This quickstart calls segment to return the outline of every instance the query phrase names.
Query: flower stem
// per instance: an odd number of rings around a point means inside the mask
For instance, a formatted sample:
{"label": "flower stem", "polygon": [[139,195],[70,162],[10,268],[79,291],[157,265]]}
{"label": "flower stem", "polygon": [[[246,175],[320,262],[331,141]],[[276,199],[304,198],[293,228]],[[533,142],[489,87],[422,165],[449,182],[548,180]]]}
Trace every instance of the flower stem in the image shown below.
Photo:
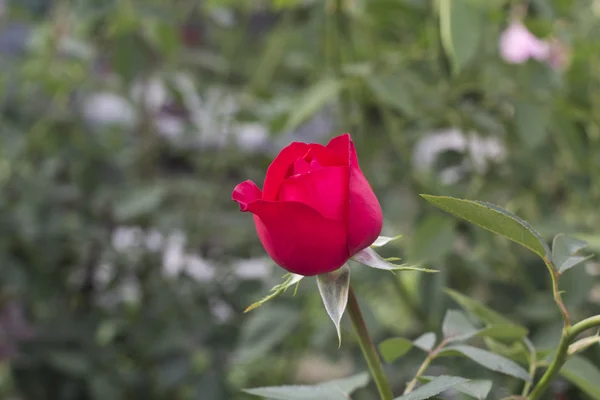
{"label": "flower stem", "polygon": [[591,328],[600,326],[600,315],[598,315],[581,321],[570,327],[565,327],[555,356],[552,362],[542,377],[529,396],[527,400],[536,400],[541,397],[554,377],[560,370],[568,358],[568,352],[569,346],[579,334]]}
{"label": "flower stem", "polygon": [[347,310],[358,339],[362,352],[378,389],[381,400],[393,400],[393,395],[390,385],[384,372],[382,366],[379,356],[370,337],[354,292],[351,285],[349,289]]}

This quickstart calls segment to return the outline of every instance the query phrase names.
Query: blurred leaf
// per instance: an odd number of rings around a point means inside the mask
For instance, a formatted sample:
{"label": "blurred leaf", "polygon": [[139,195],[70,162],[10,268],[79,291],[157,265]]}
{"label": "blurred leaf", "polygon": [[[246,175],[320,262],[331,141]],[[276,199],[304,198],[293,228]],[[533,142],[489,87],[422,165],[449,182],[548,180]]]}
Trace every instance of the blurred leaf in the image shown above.
{"label": "blurred leaf", "polygon": [[391,363],[405,354],[413,347],[413,343],[409,340],[404,338],[391,338],[385,340],[379,344],[379,350],[382,356],[386,363]]}
{"label": "blurred leaf", "polygon": [[145,40],[136,33],[125,33],[115,38],[113,46],[110,47],[111,51],[111,64],[117,73],[122,76],[125,81],[131,82],[142,73],[148,71],[154,63],[152,52]]}
{"label": "blurred leaf", "polygon": [[414,100],[409,92],[410,88],[404,82],[401,77],[393,75],[389,75],[387,76],[372,76],[367,79],[367,83],[376,99],[384,104],[388,105],[409,116],[416,116],[416,111],[414,105]]}
{"label": "blurred leaf", "polygon": [[479,47],[485,22],[485,16],[480,9],[473,5],[467,0],[441,0],[439,5],[440,31],[443,45],[445,50],[452,62],[454,72],[457,73],[463,69],[473,58],[476,54]]}
{"label": "blurred leaf", "polygon": [[353,256],[352,260],[362,264],[373,268],[391,271],[417,271],[421,272],[434,273],[439,271],[419,267],[406,265],[407,264],[399,265],[393,264],[380,257],[374,250],[368,247]]}
{"label": "blurred leaf", "polygon": [[485,350],[470,346],[462,345],[455,345],[444,348],[440,351],[439,355],[450,355],[458,353],[491,370],[522,379],[529,382],[531,379],[527,371],[511,360]]}
{"label": "blurred leaf", "polygon": [[242,390],[250,395],[260,396],[275,400],[321,400],[325,399],[332,400],[348,400],[348,397],[341,391],[335,388],[323,386],[299,386],[260,387],[262,388],[244,389]]}
{"label": "blurred leaf", "polygon": [[428,352],[432,350],[434,346],[436,341],[436,337],[435,333],[431,332],[427,332],[418,338],[413,341],[414,346],[419,348],[420,349]]}
{"label": "blurred leaf", "polygon": [[529,331],[525,328],[514,324],[506,324],[502,325],[492,325],[483,329],[478,332],[476,336],[481,337],[487,337],[495,339],[506,340],[518,340],[526,337]]}
{"label": "blurred leaf", "polygon": [[114,384],[111,378],[106,376],[100,375],[94,375],[90,380],[90,387],[91,395],[93,400],[104,400],[108,398],[116,400],[125,399],[124,393],[120,390],[119,386]]}
{"label": "blurred leaf", "polygon": [[115,215],[119,221],[127,221],[141,217],[158,209],[167,196],[167,188],[160,185],[141,188],[131,191],[122,201],[118,202],[115,208]]}
{"label": "blurred leaf", "polygon": [[363,388],[367,386],[371,379],[371,375],[367,372],[363,372],[349,377],[338,379],[332,381],[326,382],[319,384],[319,386],[331,387],[339,390],[344,393],[348,395],[352,393],[358,389]]}
{"label": "blurred leaf", "polygon": [[457,385],[468,382],[470,380],[460,377],[446,376],[442,375],[421,386],[410,393],[396,398],[395,400],[421,400],[428,399],[448,389],[453,388]]}
{"label": "blurred leaf", "polygon": [[579,239],[567,236],[563,234],[560,234],[555,236],[552,247],[552,258],[554,265],[561,273],[591,258],[593,256],[576,256],[575,254],[580,250],[588,246],[586,242]]}
{"label": "blurred leaf", "polygon": [[598,384],[600,381],[600,369],[595,365],[585,358],[576,355],[569,358],[562,368],[560,372],[561,375],[583,391],[594,400],[600,400],[600,385]]}
{"label": "blurred leaf", "polygon": [[504,343],[489,337],[484,337],[484,341],[489,350],[494,353],[510,359],[518,363],[522,364],[526,364],[530,362],[531,351],[524,346],[522,342],[517,341],[513,341],[508,345]]}
{"label": "blurred leaf", "polygon": [[341,346],[341,339],[340,322],[346,308],[350,283],[350,267],[346,264],[337,270],[328,273],[317,275],[317,285],[326,310],[329,316],[335,325],[339,342],[339,346]]}
{"label": "blurred leaf", "polygon": [[290,113],[283,131],[288,132],[296,130],[299,126],[319,111],[326,105],[337,97],[343,86],[341,81],[334,79],[326,79],[319,82],[306,90],[300,97],[298,101],[292,105]]}
{"label": "blurred leaf", "polygon": [[470,313],[487,325],[516,325],[512,321],[486,306],[482,303],[474,299],[468,297],[451,289],[445,289],[445,292],[451,297],[466,311]]}
{"label": "blurred leaf", "polygon": [[403,236],[401,235],[397,235],[399,236],[391,237],[383,236],[379,236],[376,240],[371,246],[372,247],[380,247],[384,246],[390,242],[401,238]]}
{"label": "blurred leaf", "polygon": [[[475,398],[479,400],[485,400],[487,397],[492,387],[492,381],[486,380],[470,380],[467,382],[461,383],[454,386],[454,389],[462,393]],[[423,376],[422,380],[426,381],[430,381],[436,378],[435,377],[427,376]]]}
{"label": "blurred leaf", "polygon": [[528,223],[509,212],[495,205],[477,201],[466,200],[443,196],[420,195],[432,204],[451,214],[468,221],[490,231],[503,236],[529,249],[537,254],[543,259],[551,257],[550,251],[547,245],[540,235]]}
{"label": "blurred leaf", "polygon": [[421,260],[437,261],[447,255],[452,249],[455,238],[454,225],[454,221],[444,216],[434,214],[426,216],[418,225],[411,239],[410,258],[419,261]]}
{"label": "blurred leaf", "polygon": [[298,313],[288,307],[281,305],[273,305],[263,312],[254,313],[246,322],[242,329],[239,350],[237,357],[238,361],[243,361],[247,362],[265,354],[291,334],[300,321],[300,317]]}
{"label": "blurred leaf", "polygon": [[542,104],[525,101],[518,101],[515,105],[515,126],[521,140],[526,148],[532,149],[537,147],[544,143],[548,133],[547,125],[549,121],[550,113],[548,106]]}
{"label": "blurred leaf", "polygon": [[459,311],[453,310],[448,310],[444,318],[442,326],[442,331],[445,339],[450,342],[465,340],[476,335],[480,331],[469,320],[465,314]]}
{"label": "blurred leaf", "polygon": [[76,376],[85,376],[89,374],[91,369],[90,362],[86,354],[80,352],[68,351],[58,351],[50,353],[48,357],[48,362],[56,368],[64,373],[70,374]]}

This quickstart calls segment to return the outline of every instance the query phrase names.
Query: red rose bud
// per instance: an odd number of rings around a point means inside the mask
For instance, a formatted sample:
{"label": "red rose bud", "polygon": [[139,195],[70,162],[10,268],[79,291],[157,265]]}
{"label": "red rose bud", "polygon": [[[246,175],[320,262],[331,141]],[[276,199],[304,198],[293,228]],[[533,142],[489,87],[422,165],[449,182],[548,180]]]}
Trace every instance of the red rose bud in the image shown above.
{"label": "red rose bud", "polygon": [[239,205],[241,211],[253,213],[258,235],[266,251],[277,264],[290,272],[305,276],[317,275],[333,271],[344,265],[349,258],[372,244],[380,234],[382,227],[382,210],[377,199],[359,166],[354,145],[348,133],[331,140],[327,146],[294,142],[282,150],[268,168],[262,191],[253,181],[241,182],[233,191],[232,197]]}

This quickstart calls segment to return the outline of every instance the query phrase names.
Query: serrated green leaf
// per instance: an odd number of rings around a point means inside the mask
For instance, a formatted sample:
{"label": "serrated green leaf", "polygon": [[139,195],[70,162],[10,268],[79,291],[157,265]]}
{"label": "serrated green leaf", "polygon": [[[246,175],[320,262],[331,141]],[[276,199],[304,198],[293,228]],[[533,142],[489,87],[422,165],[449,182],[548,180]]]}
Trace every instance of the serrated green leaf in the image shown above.
{"label": "serrated green leaf", "polygon": [[336,79],[325,79],[315,84],[306,90],[300,97],[296,104],[294,105],[285,125],[284,131],[288,132],[296,130],[299,126],[311,117],[318,111],[322,109],[326,104],[336,98],[343,86],[341,81]]}
{"label": "serrated green leaf", "polygon": [[439,271],[419,267],[415,266],[403,265],[399,265],[393,264],[387,261],[377,254],[372,248],[368,247],[353,256],[351,259],[362,264],[373,268],[385,270],[390,271],[417,271],[421,272],[434,273]]}
{"label": "serrated green leaf", "polygon": [[404,338],[393,338],[382,341],[379,345],[379,350],[382,356],[386,363],[391,363],[397,359],[404,355],[413,347],[413,343],[409,340]]}
{"label": "serrated green leaf", "polygon": [[434,346],[436,341],[436,337],[435,333],[431,332],[427,332],[422,335],[413,341],[413,345],[418,348],[420,349],[428,352],[432,350]]}
{"label": "serrated green leaf", "polygon": [[557,269],[561,273],[577,265],[582,263],[593,256],[577,256],[576,253],[582,249],[588,246],[588,243],[579,239],[567,236],[563,234],[560,234],[555,236],[552,247],[552,260],[554,265]]}
{"label": "serrated green leaf", "polygon": [[576,355],[569,358],[562,368],[560,374],[584,392],[594,400],[600,400],[600,385],[598,384],[600,381],[600,369],[590,361],[585,358]]}
{"label": "serrated green leaf", "polygon": [[[475,398],[479,400],[485,400],[491,390],[492,386],[492,381],[486,380],[470,380],[467,382],[461,383],[454,386],[454,389],[462,393]],[[435,377],[427,376],[423,376],[422,380],[427,382],[435,379]]]}
{"label": "serrated green leaf", "polygon": [[551,253],[547,245],[538,232],[537,232],[525,221],[519,218],[510,212],[490,203],[460,199],[450,197],[442,196],[420,195],[425,199],[432,204],[453,215],[470,222],[492,232],[496,233],[524,246],[538,255],[543,259],[550,259]]}
{"label": "serrated green leaf", "polygon": [[471,346],[463,345],[456,345],[447,347],[440,351],[439,355],[453,355],[460,354],[468,358],[482,366],[491,370],[515,377],[519,378],[526,381],[530,381],[531,379],[527,371],[513,361],[488,351]]}
{"label": "serrated green leaf", "polygon": [[246,313],[252,310],[261,306],[261,305],[286,291],[289,287],[299,283],[305,276],[290,273],[285,275],[284,276],[284,283],[277,285],[270,290],[270,294],[266,296],[260,300],[247,307],[244,313]]}
{"label": "serrated green leaf", "polygon": [[337,270],[324,274],[317,275],[317,285],[326,310],[334,324],[338,335],[339,344],[341,347],[341,338],[340,323],[347,304],[350,281],[350,269],[347,264]]}
{"label": "serrated green leaf", "polygon": [[369,373],[365,372],[348,377],[339,379],[331,381],[322,383],[317,386],[329,387],[334,388],[339,390],[347,395],[351,394],[358,389],[362,388],[368,385],[370,381],[371,377]]}
{"label": "serrated green leaf", "polygon": [[446,376],[442,375],[421,386],[410,393],[396,398],[395,400],[421,400],[428,399],[460,384],[468,382],[468,379],[460,377]]}
{"label": "serrated green leaf", "polygon": [[439,12],[440,28],[442,43],[445,51],[451,60],[454,72],[456,73],[463,69],[473,58],[477,53],[480,43],[483,29],[486,19],[481,9],[475,6],[466,0],[444,0],[439,2]]}
{"label": "serrated green leaf", "polygon": [[401,238],[403,236],[401,235],[397,235],[399,236],[391,237],[383,236],[379,236],[371,246],[372,247],[380,247],[384,246],[392,241],[394,241]]}
{"label": "serrated green leaf", "polygon": [[289,385],[291,386],[263,387],[248,389],[243,389],[244,392],[253,395],[275,400],[321,400],[325,399],[332,400],[348,400],[348,397],[340,390],[332,387],[320,386]]}
{"label": "serrated green leaf", "polygon": [[448,342],[466,340],[476,335],[481,330],[474,326],[465,314],[456,310],[448,310],[444,318],[442,326],[442,330],[444,337]]}

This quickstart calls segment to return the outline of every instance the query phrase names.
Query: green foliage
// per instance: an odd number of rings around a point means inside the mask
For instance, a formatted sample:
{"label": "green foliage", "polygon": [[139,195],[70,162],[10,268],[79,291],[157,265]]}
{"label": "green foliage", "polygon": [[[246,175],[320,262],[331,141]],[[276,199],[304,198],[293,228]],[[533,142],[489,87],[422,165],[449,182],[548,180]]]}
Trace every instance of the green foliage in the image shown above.
{"label": "green foliage", "polygon": [[554,238],[552,248],[552,257],[553,263],[560,273],[561,273],[575,266],[584,262],[593,256],[577,256],[576,253],[588,246],[586,242],[578,239],[559,234]]}
{"label": "green foliage", "polygon": [[385,340],[379,344],[379,350],[382,356],[386,363],[391,363],[404,355],[413,347],[413,343],[409,340],[404,338],[391,338]]}
{"label": "green foliage", "polygon": [[600,399],[600,389],[597,384],[600,377],[600,369],[595,365],[584,358],[576,356],[572,356],[565,364],[561,370],[561,375],[579,387],[582,391],[595,400]]}
{"label": "green foliage", "polygon": [[465,345],[455,345],[444,348],[440,353],[440,355],[451,355],[460,354],[470,359],[476,363],[488,369],[519,378],[527,381],[531,380],[526,370],[525,370],[517,364],[510,360],[488,351],[474,347]]}
{"label": "green foliage", "polygon": [[[506,0],[442,0],[435,2],[385,0],[325,2],[286,0],[254,2],[233,0],[181,1],[154,0],[53,2],[36,0],[7,1],[0,29],[0,231],[0,397],[47,400],[112,399],[251,400],[241,388],[298,385],[358,400],[375,400],[374,388],[364,389],[365,375],[347,384],[337,380],[365,368],[360,350],[343,317],[339,325],[345,339],[341,348],[315,285],[280,280],[282,273],[267,260],[251,219],[230,202],[232,187],[247,178],[259,183],[277,150],[294,139],[325,143],[332,134],[352,132],[361,167],[380,200],[385,218],[383,238],[403,234],[402,241],[381,240],[370,259],[385,270],[398,269],[397,256],[407,263],[394,275],[352,264],[353,285],[360,298],[366,323],[383,356],[396,397],[426,356],[451,335],[448,345],[470,346],[511,360],[525,370],[537,361],[536,381],[543,374],[563,323],[552,297],[552,284],[535,257],[500,238],[439,212],[418,197],[418,192],[451,195],[427,198],[439,207],[500,234],[551,260],[560,274],[559,286],[573,321],[600,313],[596,263],[586,256],[599,252],[600,150],[600,92],[598,11],[587,2],[530,1],[522,22],[540,38],[561,42],[567,62],[558,70],[535,60],[510,66],[499,57],[498,40],[516,9]],[[452,389],[482,399],[487,380],[494,381],[487,397],[496,399],[521,390],[524,380],[491,371],[455,350],[435,360],[425,373],[466,378]],[[562,396],[597,398],[599,347],[593,338],[582,336],[560,373],[568,384]],[[249,314],[242,311],[274,287],[277,298]],[[23,306],[23,321],[2,309],[10,299]],[[497,369],[505,365],[485,355],[484,362]],[[28,341],[20,337],[29,326],[36,336]],[[519,218],[486,202],[502,204]],[[434,274],[410,273],[401,270],[438,271]],[[585,250],[573,237],[589,242]]]}
{"label": "green foliage", "polygon": [[362,373],[353,376],[323,383],[319,385],[309,386],[292,386],[268,387],[249,389],[243,390],[250,394],[258,396],[267,397],[274,400],[317,400],[328,399],[337,400],[348,399],[348,396],[357,390],[364,387],[368,384],[370,379],[368,373]]}
{"label": "green foliage", "polygon": [[455,72],[460,72],[473,59],[479,48],[486,19],[480,8],[468,0],[443,0],[438,1],[439,7],[440,29],[442,41],[445,49],[452,61],[453,67]]}
{"label": "green foliage", "polygon": [[[487,397],[492,387],[492,382],[487,380],[469,380],[469,381],[455,385],[453,389],[466,395],[474,398],[478,400],[485,400]],[[425,382],[435,379],[434,377],[423,376],[422,380],[427,381]]]}
{"label": "green foliage", "polygon": [[395,400],[421,400],[430,398],[447,390],[455,387],[458,385],[467,383],[468,379],[450,376],[439,376],[410,393],[396,398]]}
{"label": "green foliage", "polygon": [[456,216],[464,219],[492,232],[499,234],[529,249],[537,254],[542,258],[546,258],[550,257],[550,251],[547,245],[538,232],[535,231],[528,223],[507,211],[495,205],[477,201],[472,201],[440,196],[436,196],[422,195],[427,201]]}

